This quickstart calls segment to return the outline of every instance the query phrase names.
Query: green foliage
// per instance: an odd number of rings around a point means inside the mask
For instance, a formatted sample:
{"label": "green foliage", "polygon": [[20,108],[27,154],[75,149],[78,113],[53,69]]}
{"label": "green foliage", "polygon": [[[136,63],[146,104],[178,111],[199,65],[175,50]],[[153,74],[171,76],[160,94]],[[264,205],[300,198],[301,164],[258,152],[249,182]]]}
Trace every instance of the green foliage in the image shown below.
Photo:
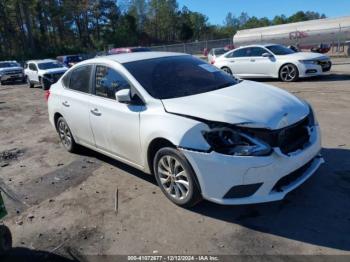
{"label": "green foliage", "polygon": [[0,0],[0,59],[16,59],[21,60],[35,58],[54,57],[61,54],[80,53],[105,50],[110,47],[175,43],[179,42],[231,37],[235,34],[237,30],[309,20],[314,19],[325,18],[324,14],[300,11],[289,17],[283,15],[274,17],[271,21],[265,17],[261,18],[251,17],[243,11],[237,18],[232,11],[228,13],[222,25],[209,25],[207,16],[198,12],[194,12],[185,7],[180,9],[176,0],[47,0]]}

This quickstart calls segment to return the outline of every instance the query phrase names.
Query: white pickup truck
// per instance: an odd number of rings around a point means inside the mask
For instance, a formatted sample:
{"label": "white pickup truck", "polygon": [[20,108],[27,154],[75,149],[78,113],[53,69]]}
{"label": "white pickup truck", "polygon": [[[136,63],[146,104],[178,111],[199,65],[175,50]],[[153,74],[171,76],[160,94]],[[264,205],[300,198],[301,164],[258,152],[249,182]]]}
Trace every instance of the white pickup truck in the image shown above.
{"label": "white pickup truck", "polygon": [[36,85],[39,85],[45,90],[49,89],[51,85],[58,81],[58,79],[69,69],[55,60],[49,59],[44,60],[31,60],[26,62],[24,71],[27,82],[29,87],[32,88]]}
{"label": "white pickup truck", "polygon": [[15,61],[0,61],[0,81],[1,85],[3,85],[8,82],[20,81],[23,82],[25,81],[25,77],[24,75],[23,68]]}

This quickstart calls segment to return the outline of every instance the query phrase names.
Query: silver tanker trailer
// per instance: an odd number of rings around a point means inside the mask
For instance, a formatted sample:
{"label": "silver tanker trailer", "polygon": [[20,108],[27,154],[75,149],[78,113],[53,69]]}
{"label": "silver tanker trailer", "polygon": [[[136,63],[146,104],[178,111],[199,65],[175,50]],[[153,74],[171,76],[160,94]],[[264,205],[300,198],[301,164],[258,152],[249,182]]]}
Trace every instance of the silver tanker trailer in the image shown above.
{"label": "silver tanker trailer", "polygon": [[263,43],[271,43],[282,44],[288,46],[294,46],[300,49],[307,49],[319,52],[327,52],[331,48],[337,52],[346,52],[350,57],[350,16],[345,17],[321,19],[302,22],[279,25],[243,30],[239,31],[234,35],[233,40],[234,47],[237,47],[245,45]]}

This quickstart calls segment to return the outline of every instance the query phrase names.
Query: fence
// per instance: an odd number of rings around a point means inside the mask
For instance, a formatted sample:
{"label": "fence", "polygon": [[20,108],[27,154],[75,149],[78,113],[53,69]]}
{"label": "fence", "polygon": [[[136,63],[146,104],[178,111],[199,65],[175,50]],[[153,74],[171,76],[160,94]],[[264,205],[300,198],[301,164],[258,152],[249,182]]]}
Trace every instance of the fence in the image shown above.
{"label": "fence", "polygon": [[228,38],[224,39],[212,40],[199,41],[188,43],[174,44],[170,45],[154,46],[149,47],[154,51],[162,51],[175,52],[179,52],[191,54],[202,54],[204,49],[207,48],[209,49],[219,47],[223,47],[227,45],[232,45],[232,38]]}

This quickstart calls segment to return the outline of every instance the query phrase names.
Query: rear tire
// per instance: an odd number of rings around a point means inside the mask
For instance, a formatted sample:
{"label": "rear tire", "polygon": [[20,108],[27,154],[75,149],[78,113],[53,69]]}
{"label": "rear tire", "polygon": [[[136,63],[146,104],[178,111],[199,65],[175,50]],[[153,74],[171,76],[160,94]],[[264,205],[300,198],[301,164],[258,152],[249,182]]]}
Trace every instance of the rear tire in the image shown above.
{"label": "rear tire", "polygon": [[222,67],[221,70],[222,70],[226,73],[232,76],[233,75],[231,69],[227,67]]}
{"label": "rear tire", "polygon": [[27,86],[30,88],[34,88],[34,84],[32,83],[31,82],[29,78],[28,79],[28,75],[26,78]]}
{"label": "rear tire", "polygon": [[298,80],[299,78],[299,72],[297,67],[293,64],[289,63],[282,66],[279,71],[279,77],[281,81],[286,82],[294,82]]}
{"label": "rear tire", "polygon": [[156,154],[154,159],[153,168],[156,179],[159,186],[167,198],[177,205],[184,207],[191,207],[198,203],[202,198],[198,182],[194,171],[185,157],[179,150],[168,147],[160,149]]}
{"label": "rear tire", "polygon": [[9,228],[3,225],[0,225],[0,256],[4,255],[4,254],[12,248],[12,236],[10,231]]}
{"label": "rear tire", "polygon": [[72,152],[76,151],[77,147],[77,145],[72,134],[70,129],[67,123],[63,117],[59,117],[56,123],[56,127],[61,141],[63,145],[68,152]]}

